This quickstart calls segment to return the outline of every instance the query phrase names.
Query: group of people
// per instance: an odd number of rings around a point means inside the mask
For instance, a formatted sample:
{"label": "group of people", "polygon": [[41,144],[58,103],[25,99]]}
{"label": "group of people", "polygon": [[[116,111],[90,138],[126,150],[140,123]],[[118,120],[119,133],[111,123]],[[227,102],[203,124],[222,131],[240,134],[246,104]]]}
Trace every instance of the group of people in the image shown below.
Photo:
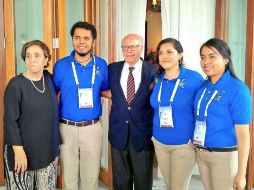
{"label": "group of people", "polygon": [[4,98],[4,159],[6,183],[7,189],[34,190],[32,189],[48,190],[55,189],[56,181],[58,157],[60,162],[63,175],[64,189],[71,190],[85,189],[90,190],[97,190],[102,146],[102,127],[99,119],[102,113],[101,102],[101,96],[106,97],[112,100],[112,104],[109,119],[109,132],[108,136],[111,147],[113,182],[113,190],[135,190],[151,190],[153,181],[153,158],[155,152],[162,175],[168,190],[187,190],[194,166],[197,163],[205,190],[239,190],[244,188],[246,183],[246,170],[250,145],[249,126],[251,119],[251,98],[249,88],[236,77],[232,64],[230,49],[224,41],[214,38],[207,41],[200,47],[201,68],[208,78],[204,80],[201,74],[183,67],[183,49],[181,44],[177,39],[167,38],[160,41],[156,50],[157,63],[164,69],[160,77],[156,75],[152,66],[141,58],[143,47],[143,38],[136,34],[128,34],[122,39],[121,46],[124,60],[107,65],[106,61],[93,54],[93,50],[97,34],[95,27],[87,22],[77,22],[72,27],[70,32],[74,49],[70,55],[59,60],[54,65],[52,76],[46,69],[51,58],[48,46],[39,40],[30,41],[24,44],[21,54],[26,66],[26,71],[16,76],[10,80],[6,88]]}

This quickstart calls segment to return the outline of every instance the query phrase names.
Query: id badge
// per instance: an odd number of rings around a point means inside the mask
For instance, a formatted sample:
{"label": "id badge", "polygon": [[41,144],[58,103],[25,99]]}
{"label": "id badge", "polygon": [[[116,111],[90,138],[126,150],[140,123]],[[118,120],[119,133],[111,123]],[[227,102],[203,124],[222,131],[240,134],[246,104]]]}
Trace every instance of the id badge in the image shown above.
{"label": "id badge", "polygon": [[172,111],[172,107],[170,106],[160,106],[159,109],[160,123],[160,127],[172,128],[174,127],[173,122]]}
{"label": "id badge", "polygon": [[92,108],[93,106],[93,97],[92,88],[79,88],[78,90],[79,104],[79,108]]}
{"label": "id badge", "polygon": [[198,145],[204,146],[206,131],[206,122],[204,121],[200,121],[196,120],[195,128],[194,133],[193,144]]}

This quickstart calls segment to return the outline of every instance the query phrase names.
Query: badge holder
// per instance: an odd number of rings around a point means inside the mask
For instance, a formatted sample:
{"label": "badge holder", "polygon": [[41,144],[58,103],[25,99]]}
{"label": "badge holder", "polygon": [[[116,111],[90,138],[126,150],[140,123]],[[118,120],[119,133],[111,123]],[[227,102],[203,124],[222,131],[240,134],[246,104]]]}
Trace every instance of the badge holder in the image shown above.
{"label": "badge holder", "polygon": [[204,121],[200,121],[196,120],[195,128],[194,133],[193,144],[197,145],[204,146],[206,131],[206,122]]}
{"label": "badge holder", "polygon": [[71,63],[76,86],[78,87],[78,100],[79,108],[93,108],[93,87],[95,79],[95,70],[96,64],[94,54],[93,56],[92,54],[94,63],[93,68],[91,84],[92,88],[79,88],[79,82],[77,74],[76,69],[74,62]]}
{"label": "badge holder", "polygon": [[174,126],[173,121],[172,110],[172,106],[160,106],[159,109],[160,123],[160,127],[167,128],[173,128]]}
{"label": "badge holder", "polygon": [[79,108],[92,108],[93,106],[93,99],[92,88],[79,88],[78,90],[79,104]]}

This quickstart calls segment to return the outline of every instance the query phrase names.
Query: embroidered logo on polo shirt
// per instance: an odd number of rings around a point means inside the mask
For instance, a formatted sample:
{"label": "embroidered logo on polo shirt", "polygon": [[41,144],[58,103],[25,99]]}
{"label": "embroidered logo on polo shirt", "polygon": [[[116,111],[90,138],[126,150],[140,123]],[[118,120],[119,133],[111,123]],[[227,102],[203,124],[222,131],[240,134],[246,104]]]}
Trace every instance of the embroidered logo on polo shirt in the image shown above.
{"label": "embroidered logo on polo shirt", "polygon": [[95,72],[96,74],[96,75],[100,76],[100,69],[101,68],[97,67]]}
{"label": "embroidered logo on polo shirt", "polygon": [[216,95],[216,100],[219,101],[220,101],[222,97],[225,92],[226,91],[221,91],[223,92],[218,92],[217,97]]}
{"label": "embroidered logo on polo shirt", "polygon": [[180,87],[183,88],[184,88],[184,87],[186,80],[187,79],[182,79],[179,84]]}

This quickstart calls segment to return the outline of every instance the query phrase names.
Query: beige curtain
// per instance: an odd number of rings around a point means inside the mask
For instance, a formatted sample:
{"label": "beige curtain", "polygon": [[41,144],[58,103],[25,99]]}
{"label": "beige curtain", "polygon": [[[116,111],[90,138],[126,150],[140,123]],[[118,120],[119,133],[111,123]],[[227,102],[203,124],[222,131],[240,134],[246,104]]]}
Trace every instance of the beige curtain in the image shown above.
{"label": "beige curtain", "polygon": [[162,6],[161,5],[162,26],[162,30],[163,38],[172,37],[178,39],[182,44],[184,51],[184,63],[186,67],[199,72],[202,73],[200,66],[199,47],[200,49],[201,44],[208,40],[210,38],[214,37],[215,23],[215,5],[216,1],[214,0],[161,0]]}
{"label": "beige curtain", "polygon": [[146,8],[147,0],[117,0],[116,3],[116,60],[123,60],[121,49],[121,41],[123,37],[129,33],[136,33],[144,37],[145,37],[145,28],[146,12]]}

